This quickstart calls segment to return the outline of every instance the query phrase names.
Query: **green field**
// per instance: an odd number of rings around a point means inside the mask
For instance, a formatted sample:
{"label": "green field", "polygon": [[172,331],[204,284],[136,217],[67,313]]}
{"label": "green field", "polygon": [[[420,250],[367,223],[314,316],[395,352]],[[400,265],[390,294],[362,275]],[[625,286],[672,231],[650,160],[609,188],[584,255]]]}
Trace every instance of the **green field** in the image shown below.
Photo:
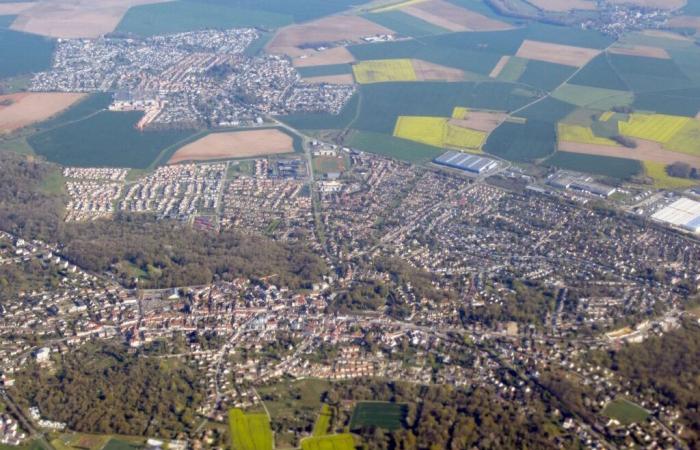
{"label": "green field", "polygon": [[676,115],[695,117],[700,110],[700,88],[690,88],[688,89],[668,90],[657,92],[640,93],[636,94],[632,106],[639,110],[654,111],[661,114]]}
{"label": "green field", "polygon": [[603,415],[618,420],[621,424],[626,425],[633,423],[644,422],[649,415],[649,412],[634,403],[624,399],[615,399],[607,404],[603,411]]}
{"label": "green field", "polygon": [[607,111],[616,106],[629,106],[635,99],[634,94],[628,91],[624,91],[614,90],[569,84],[564,84],[553,92],[553,97],[561,101],[581,107],[586,107],[603,111]]}
{"label": "green field", "polygon": [[231,437],[231,444],[232,450],[273,450],[273,437],[269,420],[266,414],[244,414],[242,410],[238,409],[233,409],[229,411],[229,425]]}
{"label": "green field", "polygon": [[345,143],[348,146],[360,150],[378,154],[412,163],[420,163],[429,161],[444,153],[444,149],[430,146],[394,137],[389,135],[369,132],[353,131]]}
{"label": "green field", "polygon": [[525,118],[529,120],[531,119],[554,123],[558,122],[566,117],[576,109],[573,105],[563,102],[551,97],[544,98],[545,99],[533,104],[525,109],[517,113],[517,117]]}
{"label": "green field", "polygon": [[343,434],[339,434],[306,438],[301,441],[301,446],[302,450],[355,450],[355,441],[353,436],[347,432]]}
{"label": "green field", "polygon": [[660,189],[684,189],[698,185],[700,183],[695,180],[673,177],[667,173],[665,164],[656,162],[644,161],[644,171],[645,175],[652,179],[655,188]]}
{"label": "green field", "polygon": [[311,417],[311,415],[315,416],[322,406],[321,398],[330,387],[330,383],[324,380],[308,379],[290,383],[285,382],[277,383],[273,385],[260,387],[259,391],[264,400],[273,420],[277,421],[287,419],[293,419],[299,415],[299,410],[307,411]]}
{"label": "green field", "polygon": [[442,28],[398,10],[391,10],[386,12],[367,14],[363,15],[362,17],[392,30],[404,36],[411,37],[417,37],[445,33],[449,31]]}
{"label": "green field", "polygon": [[40,131],[44,131],[84,119],[101,111],[105,111],[111,102],[112,98],[110,94],[99,93],[90,95],[55,117],[31,126]]}
{"label": "green field", "polygon": [[508,82],[517,82],[526,70],[528,64],[528,60],[523,58],[513,56],[508,59],[508,61],[499,74],[498,73],[497,79],[501,81]]}
{"label": "green field", "polygon": [[607,53],[602,53],[592,60],[585,66],[570,80],[571,84],[594,87],[613,90],[625,91],[629,90],[628,86],[618,74],[611,64]]}
{"label": "green field", "polygon": [[567,79],[573,74],[576,68],[568,66],[532,60],[529,60],[524,71],[518,79],[519,82],[546,91],[550,91],[561,85]]}
{"label": "green field", "polygon": [[352,74],[352,66],[349,64],[334,64],[332,65],[326,65],[307,67],[303,67],[296,69],[303,78],[322,76],[336,75],[347,74]]}
{"label": "green field", "polygon": [[408,405],[388,402],[359,402],[355,407],[350,423],[350,429],[354,430],[366,427],[378,427],[393,431],[404,427],[407,410]]}
{"label": "green field", "polygon": [[616,73],[618,73],[629,87],[635,92],[656,91],[669,85],[679,88],[686,87],[692,83],[688,78],[672,60],[644,57],[612,54],[608,54],[608,58]]}
{"label": "green field", "polygon": [[291,16],[253,9],[248,9],[220,4],[210,4],[205,7],[199,3],[187,1],[178,1],[165,3],[142,5],[130,8],[118,26],[116,31],[144,36],[217,28],[253,27],[270,28],[275,28],[292,23],[293,19]]}
{"label": "green field", "polygon": [[54,41],[37,35],[19,32],[0,28],[0,78],[14,77],[18,75],[36,72],[45,70],[50,67],[52,54],[54,47]]}
{"label": "green field", "polygon": [[524,124],[507,122],[493,131],[483,148],[485,152],[513,161],[528,162],[546,157],[556,152],[556,130],[554,124],[535,120],[529,120]]}
{"label": "green field", "polygon": [[134,127],[143,114],[139,112],[111,112],[103,111],[84,119],[62,125],[30,136],[27,140],[36,153],[45,157],[51,161],[66,165],[82,166],[146,168],[154,162],[162,151],[194,135],[195,131],[139,131]]}
{"label": "green field", "polygon": [[102,450],[138,450],[144,447],[133,443],[123,440],[115,438],[111,438],[103,448]]}
{"label": "green field", "polygon": [[544,161],[544,164],[558,168],[585,172],[608,177],[622,179],[627,179],[639,175],[643,172],[643,166],[639,161],[628,159],[612,157],[565,152],[557,152],[556,154]]}
{"label": "green field", "polygon": [[224,5],[241,8],[291,16],[295,22],[303,22],[330,15],[340,12],[346,9],[367,3],[370,0],[192,0],[198,3],[209,5]]}

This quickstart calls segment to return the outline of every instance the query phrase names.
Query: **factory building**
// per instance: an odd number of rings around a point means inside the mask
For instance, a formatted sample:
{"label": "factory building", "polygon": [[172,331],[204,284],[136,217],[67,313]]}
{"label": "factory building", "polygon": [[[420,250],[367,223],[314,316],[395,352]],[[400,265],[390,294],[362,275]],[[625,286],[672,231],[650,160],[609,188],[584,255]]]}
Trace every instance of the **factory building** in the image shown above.
{"label": "factory building", "polygon": [[685,229],[694,233],[700,233],[700,202],[695,201],[687,198],[680,198],[680,199],[663,208],[652,215],[652,219],[664,223]]}
{"label": "factory building", "polygon": [[453,151],[449,151],[434,159],[434,163],[441,165],[458,169],[477,174],[482,174],[492,170],[498,166],[498,162],[492,159],[474,155]]}

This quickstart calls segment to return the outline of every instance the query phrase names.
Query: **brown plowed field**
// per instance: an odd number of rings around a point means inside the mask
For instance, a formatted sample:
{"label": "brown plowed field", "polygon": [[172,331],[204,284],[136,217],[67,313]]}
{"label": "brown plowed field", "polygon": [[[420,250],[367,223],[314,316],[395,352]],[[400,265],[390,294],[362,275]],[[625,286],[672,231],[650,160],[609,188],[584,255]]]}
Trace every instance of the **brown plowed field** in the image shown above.
{"label": "brown plowed field", "polygon": [[418,81],[460,81],[464,79],[464,72],[458,69],[447,67],[421,60],[412,60],[413,67]]}
{"label": "brown plowed field", "polygon": [[662,59],[671,59],[670,55],[664,48],[648,46],[637,45],[633,46],[627,46],[611,47],[609,50],[610,53],[623,55],[647,57]]}
{"label": "brown plowed field", "polygon": [[576,67],[581,67],[586,64],[601,52],[595,49],[586,48],[528,40],[524,40],[516,55],[516,56],[529,59]]}
{"label": "brown plowed field", "polygon": [[559,145],[559,151],[581,153],[595,155],[617,157],[637,160],[642,161],[649,161],[667,164],[675,162],[685,162],[691,165],[700,167],[700,157],[687,154],[668,151],[662,147],[659,143],[637,139],[637,148],[618,147],[562,141]]}
{"label": "brown plowed field", "polygon": [[614,4],[633,5],[637,6],[650,8],[671,10],[675,10],[679,9],[683,7],[687,4],[687,0],[609,0],[609,2]]}
{"label": "brown plowed field", "polygon": [[17,2],[15,3],[0,3],[0,15],[14,15],[18,14],[27,9],[33,6],[35,4],[28,2]]}
{"label": "brown plowed field", "polygon": [[530,3],[543,10],[557,12],[565,12],[573,10],[596,10],[596,4],[594,1],[586,0],[529,0]]}
{"label": "brown plowed field", "polygon": [[292,137],[277,129],[261,129],[230,132],[212,133],[179,149],[169,160],[167,164],[172,164],[185,161],[201,161],[221,159],[241,158],[294,152]]}
{"label": "brown plowed field", "polygon": [[[24,127],[33,123],[41,121],[53,116],[66,109],[79,100],[84,97],[84,94],[66,93],[20,93],[0,96],[0,134],[11,132]],[[1,106],[6,103],[10,105]]]}
{"label": "brown plowed field", "polygon": [[297,57],[293,59],[293,65],[296,67],[308,67],[324,65],[343,64],[355,62],[353,55],[344,47],[336,47],[319,52],[314,50],[307,50],[303,52],[304,57]]}
{"label": "brown plowed field", "polygon": [[431,0],[418,3],[400,9],[402,11],[432,24],[451,31],[499,31],[513,28],[509,24],[496,20],[487,17],[452,4],[443,0]]}
{"label": "brown plowed field", "polygon": [[502,56],[498,62],[489,75],[489,77],[494,78],[498,77],[504,68],[508,63],[510,59],[510,56],[505,55],[507,56]]}
{"label": "brown plowed field", "polygon": [[469,111],[466,119],[451,119],[450,123],[461,127],[489,133],[499,126],[507,117],[507,114],[503,113],[491,112]]}

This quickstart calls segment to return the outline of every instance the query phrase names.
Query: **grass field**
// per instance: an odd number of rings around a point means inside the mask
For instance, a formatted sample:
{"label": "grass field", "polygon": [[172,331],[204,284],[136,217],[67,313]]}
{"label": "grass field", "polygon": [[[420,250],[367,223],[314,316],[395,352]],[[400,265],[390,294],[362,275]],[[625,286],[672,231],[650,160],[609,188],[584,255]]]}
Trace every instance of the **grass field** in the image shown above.
{"label": "grass field", "polygon": [[449,32],[447,30],[423,20],[398,10],[391,10],[380,13],[368,14],[363,15],[364,18],[397,32],[402,35],[410,37],[418,37]]}
{"label": "grass field", "polygon": [[301,441],[301,446],[302,450],[355,450],[355,441],[353,435],[345,432],[344,434],[339,434],[313,437],[307,438]]}
{"label": "grass field", "polygon": [[555,167],[621,179],[628,179],[643,172],[642,164],[638,161],[622,158],[566,152],[559,152],[544,161],[544,164]]}
{"label": "grass field", "polygon": [[350,430],[372,426],[387,429],[392,431],[405,427],[404,423],[407,412],[407,405],[388,402],[359,402],[355,407],[350,423]]}
{"label": "grass field", "polygon": [[618,126],[620,134],[626,136],[634,137],[666,144],[670,142],[683,128],[694,120],[686,117],[657,114],[647,114],[635,113],[630,115],[628,121],[619,121]]}
{"label": "grass field", "polygon": [[348,74],[352,74],[352,66],[348,64],[334,64],[330,65],[324,65],[318,66],[302,67],[296,69],[303,78],[334,75]]}
{"label": "grass field", "polygon": [[143,114],[139,112],[100,112],[87,118],[73,122],[30,136],[27,140],[36,153],[45,157],[49,160],[60,164],[87,167],[118,167],[145,168],[152,164],[162,151],[196,134],[194,131],[139,131],[134,127]]}
{"label": "grass field", "polygon": [[637,405],[624,399],[615,399],[607,404],[603,411],[603,415],[617,420],[622,424],[627,425],[633,423],[643,422],[649,416],[649,412]]}
{"label": "grass field", "polygon": [[326,174],[327,173],[338,172],[338,173],[346,171],[346,161],[344,157],[322,156],[318,156],[313,158],[314,171],[320,173]]}
{"label": "grass field", "polygon": [[356,81],[361,84],[365,84],[387,82],[416,81],[417,77],[411,60],[407,59],[388,59],[386,60],[377,60],[363,61],[353,66],[353,71]]}
{"label": "grass field", "polygon": [[266,400],[265,404],[270,413],[273,420],[278,420],[286,418],[292,418],[298,415],[298,410],[305,410],[314,415],[319,411],[322,406],[321,399],[323,395],[330,387],[330,383],[324,380],[308,379],[290,383],[285,382],[259,388],[259,392],[263,397],[269,396],[275,399],[271,400]]}
{"label": "grass field", "polygon": [[230,6],[223,4],[210,4],[204,7],[199,3],[187,1],[176,1],[164,3],[141,5],[129,9],[117,27],[117,32],[130,33],[142,36],[148,36],[206,29],[219,28],[251,27],[274,28],[293,23],[292,16],[266,11]]}
{"label": "grass field", "polygon": [[444,153],[444,149],[398,138],[384,134],[353,130],[346,141],[345,144],[356,149],[378,154],[412,163],[421,163],[429,161]]}
{"label": "grass field", "polygon": [[330,406],[324,403],[321,408],[321,411],[314,425],[312,435],[317,437],[318,436],[323,436],[328,434],[330,430],[332,416],[332,412]]}
{"label": "grass field", "polygon": [[603,137],[596,136],[591,129],[591,128],[578,125],[574,125],[563,123],[558,123],[558,137],[560,141],[566,141],[583,143],[588,144],[604,145],[617,146],[616,142]]}
{"label": "grass field", "polygon": [[666,172],[666,165],[662,163],[646,161],[644,163],[644,168],[645,174],[653,180],[655,189],[682,189],[698,185],[697,181],[687,179],[672,177]]}
{"label": "grass field", "polygon": [[264,414],[244,414],[242,410],[238,409],[233,409],[229,411],[229,424],[231,436],[231,442],[232,450],[272,450],[273,446],[273,437],[268,417]]}
{"label": "grass field", "polygon": [[476,150],[480,148],[486,137],[486,133],[456,126],[450,123],[450,119],[439,117],[415,116],[400,116],[397,121],[393,135],[397,137],[433,146],[439,147]]}
{"label": "grass field", "polygon": [[54,47],[54,41],[37,35],[19,32],[0,28],[0,78],[14,77],[20,75],[45,70],[50,67],[52,55]]}

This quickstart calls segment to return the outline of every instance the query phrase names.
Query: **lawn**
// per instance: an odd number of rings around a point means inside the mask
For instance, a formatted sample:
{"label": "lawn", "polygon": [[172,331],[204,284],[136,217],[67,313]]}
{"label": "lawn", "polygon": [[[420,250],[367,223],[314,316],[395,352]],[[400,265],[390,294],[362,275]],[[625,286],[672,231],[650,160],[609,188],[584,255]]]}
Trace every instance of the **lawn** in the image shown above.
{"label": "lawn", "polygon": [[633,423],[644,422],[649,415],[649,412],[634,403],[624,399],[615,399],[607,404],[603,411],[603,415],[604,415],[610,418],[618,420],[621,424],[626,425]]}
{"label": "lawn", "polygon": [[405,419],[408,409],[406,404],[402,404],[389,402],[359,402],[355,407],[350,423],[350,429],[353,430],[365,427],[377,427],[386,429],[392,431],[405,427]]}
{"label": "lawn", "polygon": [[233,409],[229,411],[229,424],[231,436],[231,442],[232,450],[272,450],[273,446],[273,436],[269,420],[266,414],[244,414],[242,410],[238,409]]}
{"label": "lawn", "polygon": [[116,167],[145,168],[152,164],[163,151],[195,134],[195,131],[139,131],[134,127],[142,116],[142,112],[108,112],[104,111],[84,119],[73,122],[30,136],[27,140],[36,153],[45,157],[51,161],[66,165],[85,167]]}

